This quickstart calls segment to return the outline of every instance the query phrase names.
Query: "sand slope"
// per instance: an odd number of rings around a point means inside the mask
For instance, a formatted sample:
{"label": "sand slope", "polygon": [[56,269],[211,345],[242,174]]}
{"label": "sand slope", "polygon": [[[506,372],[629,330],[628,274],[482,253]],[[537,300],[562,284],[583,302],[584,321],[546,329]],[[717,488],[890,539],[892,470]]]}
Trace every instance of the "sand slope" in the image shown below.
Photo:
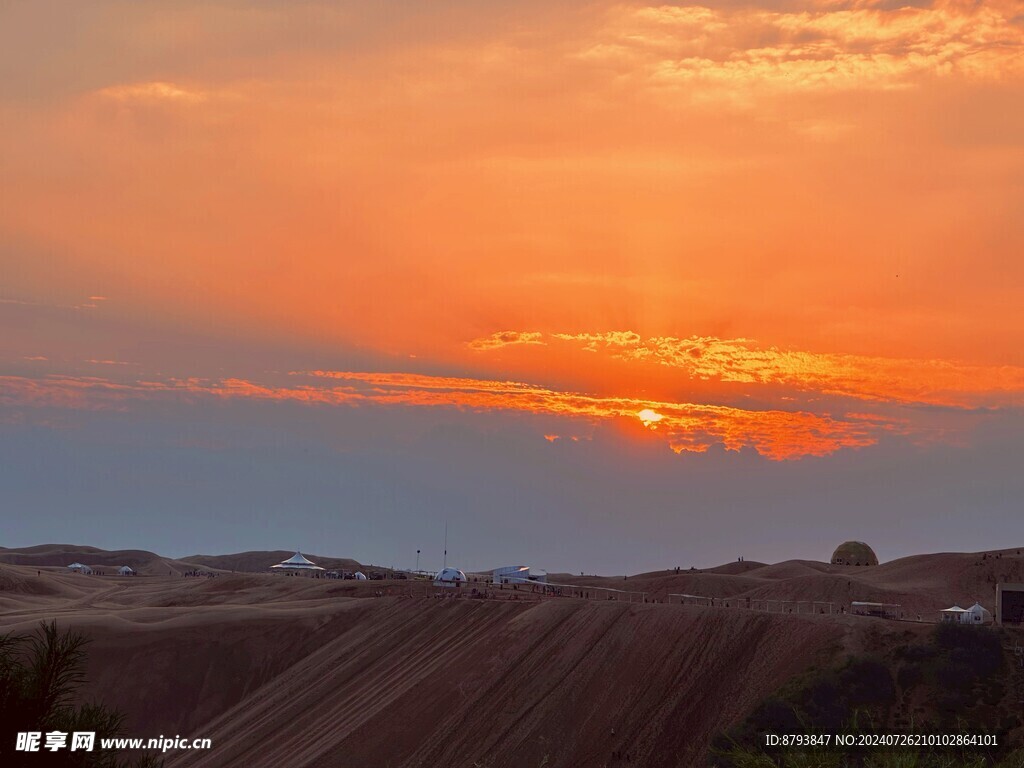
{"label": "sand slope", "polygon": [[[885,622],[810,616],[796,617],[675,605],[571,600],[454,600],[399,596],[373,598],[370,587],[400,590],[408,585],[363,584],[360,599],[336,591],[350,583],[266,575],[229,575],[215,579],[86,577],[59,572],[38,576],[22,567],[0,565],[0,573],[20,584],[21,607],[0,615],[0,630],[26,631],[47,617],[90,636],[89,694],[127,713],[129,734],[144,737],[179,735],[213,738],[215,751],[170,753],[168,766],[345,766],[528,765],[571,766],[609,765],[614,749],[630,755],[633,764],[674,766],[700,760],[709,738],[793,674],[858,642],[868,626],[889,631]],[[28,588],[32,581],[52,583],[48,595]]]}
{"label": "sand slope", "polygon": [[[709,740],[795,673],[929,630],[929,625],[844,616],[769,614],[737,608],[743,597],[796,600],[878,599],[925,611],[978,599],[991,607],[994,578],[1024,581],[1024,558],[1007,549],[1002,556],[954,553],[909,557],[873,568],[840,567],[803,560],[771,565],[749,563],[698,572],[658,572],[621,578],[558,577],[582,585],[646,591],[650,602],[679,591],[730,598],[730,608],[614,600],[542,599],[533,592],[504,590],[492,600],[430,598],[423,582],[346,582],[266,574],[225,572],[213,579],[166,575],[163,566],[186,563],[139,551],[154,575],[125,578],[71,574],[63,566],[70,547],[0,550],[0,561],[29,557],[27,565],[0,564],[0,631],[27,631],[48,618],[91,637],[88,694],[127,713],[128,735],[210,737],[215,750],[168,753],[168,768],[271,765],[430,768],[437,766],[672,766],[701,764]],[[77,550],[95,561],[121,561],[127,554]]]}

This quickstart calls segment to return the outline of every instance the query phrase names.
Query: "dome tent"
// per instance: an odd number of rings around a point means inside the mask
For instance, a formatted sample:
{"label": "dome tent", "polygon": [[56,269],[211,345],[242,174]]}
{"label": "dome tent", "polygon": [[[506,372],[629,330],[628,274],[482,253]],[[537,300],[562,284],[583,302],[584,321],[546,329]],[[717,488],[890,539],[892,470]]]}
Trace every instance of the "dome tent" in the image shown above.
{"label": "dome tent", "polygon": [[450,567],[446,567],[436,575],[434,581],[434,586],[453,588],[461,587],[462,584],[467,583],[468,579],[463,571]]}
{"label": "dome tent", "polygon": [[878,566],[878,560],[872,548],[862,541],[847,541],[837,547],[832,556],[831,561],[832,565],[861,566]]}
{"label": "dome tent", "polygon": [[368,580],[368,578],[365,574],[360,571],[356,571],[353,577],[357,580]]}
{"label": "dome tent", "polygon": [[969,617],[968,622],[974,624],[986,624],[992,622],[992,613],[977,602],[965,611],[966,615]]}

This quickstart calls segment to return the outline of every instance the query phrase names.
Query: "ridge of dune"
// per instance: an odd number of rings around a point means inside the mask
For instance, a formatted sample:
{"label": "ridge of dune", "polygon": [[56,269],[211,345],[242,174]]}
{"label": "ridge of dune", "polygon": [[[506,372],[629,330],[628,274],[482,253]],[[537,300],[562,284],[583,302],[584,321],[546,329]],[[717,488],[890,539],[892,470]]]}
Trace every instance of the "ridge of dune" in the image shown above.
{"label": "ridge of dune", "polygon": [[71,545],[42,545],[40,546],[17,549],[0,549],[0,563],[38,568],[48,568],[65,567],[73,562],[81,562],[101,571],[115,569],[126,564],[141,574],[152,575],[164,575],[172,573],[181,573],[195,567],[190,564],[145,550],[132,549],[124,550],[105,550],[87,546]]}
{"label": "ridge of dune", "polygon": [[[131,736],[181,735],[212,738],[215,750],[169,754],[166,768],[212,768],[224,765],[273,766],[287,761],[296,766],[428,768],[446,764],[526,765],[599,766],[614,751],[633,755],[641,765],[668,766],[699,763],[710,739],[795,675],[843,656],[931,630],[928,623],[892,622],[837,613],[853,600],[899,603],[908,617],[977,598],[990,605],[996,577],[1024,581],[1024,557],[1009,549],[998,553],[943,553],[908,557],[867,568],[797,560],[694,571],[658,571],[626,577],[556,575],[560,583],[622,591],[600,593],[600,599],[543,598],[528,585],[481,600],[432,599],[430,584],[422,581],[355,582],[218,569],[217,578],[183,578],[196,563],[168,559],[143,550],[88,551],[92,562],[115,561],[133,553],[151,569],[136,578],[84,576],[42,562],[88,550],[58,545],[0,552],[0,632],[26,632],[45,619],[83,631],[90,639],[88,694],[124,712]],[[746,611],[746,600],[835,602],[835,614]],[[713,608],[670,600],[681,593],[724,598]],[[10,564],[10,558],[27,558],[30,564]]]}

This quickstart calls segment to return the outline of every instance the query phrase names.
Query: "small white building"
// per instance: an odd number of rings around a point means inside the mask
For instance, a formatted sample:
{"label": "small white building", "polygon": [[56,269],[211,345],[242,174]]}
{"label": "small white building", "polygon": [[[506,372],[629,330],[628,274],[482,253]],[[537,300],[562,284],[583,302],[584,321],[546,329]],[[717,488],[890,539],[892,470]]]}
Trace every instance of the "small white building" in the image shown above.
{"label": "small white building", "polygon": [[88,566],[78,562],[75,562],[67,566],[68,569],[74,572],[86,574],[92,574],[93,570]]}
{"label": "small white building", "polygon": [[450,567],[446,567],[436,575],[433,582],[434,586],[449,588],[459,588],[469,581],[464,572],[461,570]]}
{"label": "small white building", "polygon": [[122,576],[135,576],[136,574],[135,570],[125,564],[118,569],[118,574]]}
{"label": "small white building", "polygon": [[546,583],[547,579],[547,572],[543,570],[526,566],[521,565],[517,566],[507,566],[498,568],[494,570],[492,575],[494,584],[511,584]]}

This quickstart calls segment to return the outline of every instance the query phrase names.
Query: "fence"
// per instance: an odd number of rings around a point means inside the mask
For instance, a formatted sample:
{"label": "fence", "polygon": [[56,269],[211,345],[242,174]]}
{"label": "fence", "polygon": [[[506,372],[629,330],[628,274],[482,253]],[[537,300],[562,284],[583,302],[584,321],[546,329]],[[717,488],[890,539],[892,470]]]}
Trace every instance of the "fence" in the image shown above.
{"label": "fence", "polygon": [[380,596],[401,595],[413,597],[460,598],[486,597],[492,599],[544,600],[568,597],[602,601],[623,601],[631,603],[642,603],[646,601],[646,592],[546,582],[530,582],[495,584],[484,582],[463,582],[459,587],[440,587],[429,581],[416,580],[404,585],[387,584],[379,590]]}
{"label": "fence", "polygon": [[739,608],[762,611],[772,613],[825,614],[831,615],[835,612],[835,603],[825,601],[804,601],[739,597],[714,597],[697,595],[672,593],[667,596],[670,603],[700,605],[710,607]]}
{"label": "fence", "polygon": [[[646,603],[648,592],[574,584],[529,581],[499,584],[483,582],[467,582],[456,588],[437,587],[432,582],[412,581],[403,587],[393,587],[380,593],[443,598],[476,598],[531,600],[539,601],[566,597],[600,601],[618,601]],[[736,608],[777,614],[828,615],[842,614],[872,616],[896,619],[902,618],[899,604],[854,603],[848,608],[845,603],[836,603],[832,601],[771,599],[743,597],[721,597],[676,593],[669,593],[667,603],[729,609]]]}

